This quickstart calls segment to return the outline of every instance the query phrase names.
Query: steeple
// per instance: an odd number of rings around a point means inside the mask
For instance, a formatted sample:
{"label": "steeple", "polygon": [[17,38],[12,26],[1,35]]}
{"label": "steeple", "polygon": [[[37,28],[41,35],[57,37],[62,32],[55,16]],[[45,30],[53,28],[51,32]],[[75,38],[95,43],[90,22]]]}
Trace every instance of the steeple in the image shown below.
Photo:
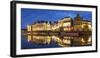
{"label": "steeple", "polygon": [[78,13],[76,17],[79,18],[80,18],[80,15]]}
{"label": "steeple", "polygon": [[75,18],[75,20],[79,20],[77,21],[82,20],[82,18],[78,13]]}

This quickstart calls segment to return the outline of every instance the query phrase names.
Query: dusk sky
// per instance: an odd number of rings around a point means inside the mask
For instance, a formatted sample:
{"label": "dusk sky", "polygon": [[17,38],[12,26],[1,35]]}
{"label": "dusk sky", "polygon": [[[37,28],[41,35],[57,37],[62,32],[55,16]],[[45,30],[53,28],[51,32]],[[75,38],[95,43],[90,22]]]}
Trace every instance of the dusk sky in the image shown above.
{"label": "dusk sky", "polygon": [[92,19],[92,12],[88,11],[78,11],[64,10],[54,10],[40,9],[34,9],[22,8],[21,11],[21,28],[26,28],[27,24],[31,24],[37,21],[42,21],[40,20],[55,22],[53,21],[57,21],[65,17],[75,18],[77,14],[80,14],[81,18],[82,16],[84,20],[88,20],[91,21]]}

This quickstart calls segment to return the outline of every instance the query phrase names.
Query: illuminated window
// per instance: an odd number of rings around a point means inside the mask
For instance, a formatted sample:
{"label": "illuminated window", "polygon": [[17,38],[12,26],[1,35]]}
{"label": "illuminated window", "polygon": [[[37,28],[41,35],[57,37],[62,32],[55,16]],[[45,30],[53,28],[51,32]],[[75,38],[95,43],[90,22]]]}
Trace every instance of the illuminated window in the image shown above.
{"label": "illuminated window", "polygon": [[64,22],[63,27],[70,26],[71,26],[71,23],[69,22],[66,23],[65,24]]}

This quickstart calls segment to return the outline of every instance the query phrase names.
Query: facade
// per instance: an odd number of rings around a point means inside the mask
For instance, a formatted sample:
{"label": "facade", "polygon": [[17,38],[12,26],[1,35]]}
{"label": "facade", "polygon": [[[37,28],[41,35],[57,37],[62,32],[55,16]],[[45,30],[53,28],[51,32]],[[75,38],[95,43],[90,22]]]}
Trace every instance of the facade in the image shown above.
{"label": "facade", "polygon": [[63,19],[58,21],[58,25],[63,28],[64,31],[70,31],[73,23],[72,24],[72,19],[70,17],[66,17]]}
{"label": "facade", "polygon": [[50,30],[50,24],[48,23],[37,23],[33,25],[32,26],[32,31],[43,31]]}
{"label": "facade", "polygon": [[77,15],[74,19],[74,24],[73,28],[74,26],[74,31],[82,31],[82,23],[83,17],[82,19],[78,13]]}
{"label": "facade", "polygon": [[68,17],[66,17],[56,22],[55,22],[52,24],[48,22],[38,22],[34,24],[30,25],[27,25],[27,31],[50,31],[48,30],[57,31],[72,31],[70,30],[77,31],[91,31],[92,28],[91,23],[92,25],[91,21],[83,20],[83,19],[78,13],[77,15],[74,19],[73,21],[72,18]]}
{"label": "facade", "polygon": [[[87,28],[89,31],[92,31],[92,23],[89,21],[85,20],[83,21],[82,22],[82,28],[85,29]],[[87,27],[86,28],[86,26],[87,26]]]}
{"label": "facade", "polygon": [[42,22],[41,23],[37,23],[30,25],[27,26],[27,31],[31,31],[29,30],[34,31],[44,31],[51,30],[51,26],[50,23]]}
{"label": "facade", "polygon": [[57,30],[55,31],[62,29],[64,31],[69,31],[72,25],[72,19],[70,17],[66,17],[60,20],[52,26],[52,30]]}
{"label": "facade", "polygon": [[74,30],[75,31],[91,31],[92,27],[91,22],[87,20],[83,20],[83,19],[78,13],[74,20],[74,26],[73,24]]}
{"label": "facade", "polygon": [[27,25],[27,31],[32,31],[32,26],[31,25]]}

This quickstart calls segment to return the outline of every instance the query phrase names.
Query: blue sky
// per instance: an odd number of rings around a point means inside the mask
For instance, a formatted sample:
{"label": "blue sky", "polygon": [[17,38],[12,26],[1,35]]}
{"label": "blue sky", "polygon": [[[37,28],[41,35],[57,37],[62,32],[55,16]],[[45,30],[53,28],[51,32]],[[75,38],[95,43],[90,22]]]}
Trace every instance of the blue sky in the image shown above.
{"label": "blue sky", "polygon": [[64,10],[54,10],[40,9],[33,9],[25,8],[21,8],[21,28],[26,28],[27,24],[31,24],[35,22],[36,21],[44,20],[45,21],[51,21],[52,22],[57,21],[65,17],[71,16],[69,17],[74,18],[76,17],[76,14],[80,14],[80,16],[82,16],[84,20],[88,20],[91,21],[92,19],[92,12],[88,11],[78,11]]}

